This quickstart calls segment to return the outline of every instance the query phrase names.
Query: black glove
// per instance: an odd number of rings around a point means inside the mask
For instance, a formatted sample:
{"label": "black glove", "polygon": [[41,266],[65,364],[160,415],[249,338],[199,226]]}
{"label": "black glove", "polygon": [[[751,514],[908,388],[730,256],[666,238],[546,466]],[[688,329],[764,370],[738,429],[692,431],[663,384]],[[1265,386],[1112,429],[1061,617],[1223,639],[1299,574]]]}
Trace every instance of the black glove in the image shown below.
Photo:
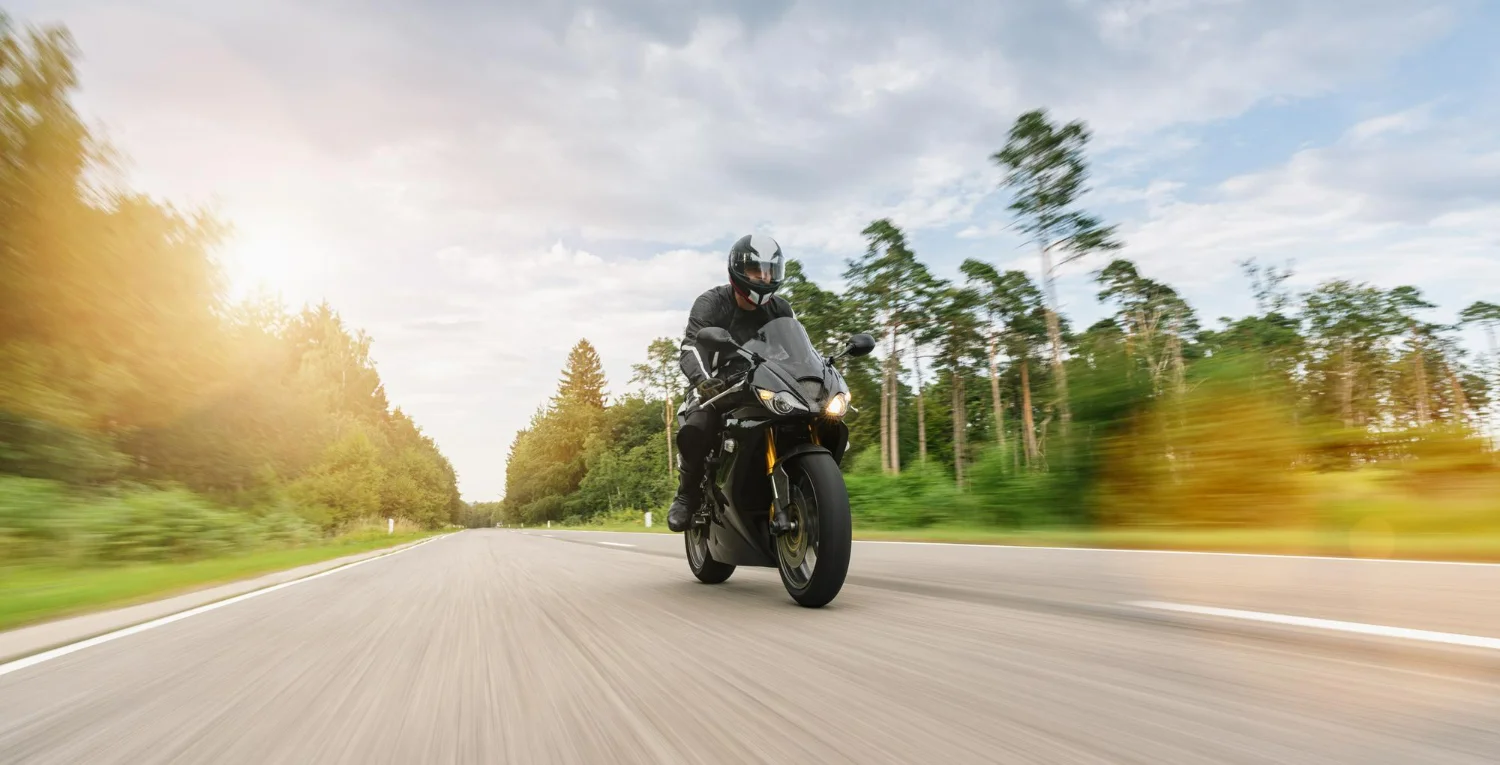
{"label": "black glove", "polygon": [[723,392],[727,386],[725,382],[717,378],[709,377],[697,384],[696,389],[701,398],[705,400],[709,399]]}

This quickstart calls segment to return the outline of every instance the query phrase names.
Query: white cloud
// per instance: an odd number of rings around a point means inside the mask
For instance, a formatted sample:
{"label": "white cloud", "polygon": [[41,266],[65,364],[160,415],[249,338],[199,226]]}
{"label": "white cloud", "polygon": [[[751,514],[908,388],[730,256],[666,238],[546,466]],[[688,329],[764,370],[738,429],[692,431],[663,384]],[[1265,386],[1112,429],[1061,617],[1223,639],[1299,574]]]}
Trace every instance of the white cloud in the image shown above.
{"label": "white cloud", "polygon": [[[1147,219],[1124,228],[1128,257],[1202,293],[1238,276],[1233,264],[1250,256],[1278,264],[1290,258],[1299,262],[1297,281],[1305,286],[1326,278],[1353,277],[1388,287],[1413,283],[1439,298],[1448,314],[1492,292],[1500,280],[1500,144],[1489,130],[1469,132],[1403,112],[1358,123],[1332,146],[1302,150],[1278,167],[1231,178],[1196,199],[1176,199],[1152,206]],[[1412,140],[1398,144],[1372,140],[1397,128],[1411,134]]]}
{"label": "white cloud", "polygon": [[1429,105],[1425,105],[1402,111],[1371,118],[1356,124],[1346,132],[1345,140],[1352,143],[1365,143],[1382,136],[1388,136],[1409,134],[1430,126],[1432,122]]}

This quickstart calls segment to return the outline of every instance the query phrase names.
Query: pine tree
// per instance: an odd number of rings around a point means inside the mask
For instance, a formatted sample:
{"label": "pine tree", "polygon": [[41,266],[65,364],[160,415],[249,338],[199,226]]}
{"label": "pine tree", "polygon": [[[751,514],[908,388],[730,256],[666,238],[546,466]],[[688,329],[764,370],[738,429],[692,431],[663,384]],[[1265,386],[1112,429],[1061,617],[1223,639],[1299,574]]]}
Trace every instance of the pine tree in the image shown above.
{"label": "pine tree", "polygon": [[1045,109],[1035,109],[1019,116],[1012,128],[1005,147],[990,158],[1007,171],[1004,183],[1015,194],[1009,210],[1016,215],[1020,228],[1034,243],[1042,259],[1041,274],[1045,297],[1045,313],[1051,350],[1056,401],[1061,413],[1063,434],[1067,434],[1071,416],[1065,368],[1062,356],[1062,336],[1055,282],[1057,268],[1095,252],[1119,249],[1122,245],[1115,237],[1115,227],[1074,207],[1089,173],[1084,151],[1092,135],[1084,122],[1075,120],[1064,125],[1052,124]]}
{"label": "pine tree", "polygon": [[601,362],[596,350],[586,339],[581,339],[570,352],[560,382],[556,400],[560,404],[582,405],[597,409],[603,409],[606,403],[605,378]]}

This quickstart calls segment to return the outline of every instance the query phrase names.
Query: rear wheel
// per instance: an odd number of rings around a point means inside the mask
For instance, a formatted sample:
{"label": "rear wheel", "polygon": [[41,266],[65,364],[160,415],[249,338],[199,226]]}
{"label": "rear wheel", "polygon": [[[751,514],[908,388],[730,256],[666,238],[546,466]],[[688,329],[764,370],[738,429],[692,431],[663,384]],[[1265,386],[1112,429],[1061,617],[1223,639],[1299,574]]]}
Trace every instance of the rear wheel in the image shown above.
{"label": "rear wheel", "polygon": [[735,566],[714,560],[708,548],[709,525],[707,520],[695,519],[695,523],[686,530],[683,535],[685,542],[688,562],[693,573],[702,583],[715,584],[725,582],[735,570]]}
{"label": "rear wheel", "polygon": [[824,453],[813,453],[796,459],[787,467],[791,495],[788,508],[795,529],[776,538],[778,567],[785,589],[799,605],[812,608],[821,607],[832,601],[840,591],[846,577],[852,544],[852,528],[848,495],[843,477],[831,455]]}

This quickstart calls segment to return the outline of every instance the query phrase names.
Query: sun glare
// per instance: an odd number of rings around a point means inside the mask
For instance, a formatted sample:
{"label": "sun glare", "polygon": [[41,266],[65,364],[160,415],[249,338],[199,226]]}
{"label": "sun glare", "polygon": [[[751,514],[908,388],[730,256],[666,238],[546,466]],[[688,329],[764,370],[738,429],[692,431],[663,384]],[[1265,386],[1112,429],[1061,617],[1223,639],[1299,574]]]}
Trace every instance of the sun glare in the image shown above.
{"label": "sun glare", "polygon": [[227,283],[228,298],[237,301],[259,293],[274,295],[293,303],[314,300],[326,290],[330,269],[327,254],[308,242],[313,238],[288,227],[276,225],[238,226],[237,231],[223,246],[221,261]]}

